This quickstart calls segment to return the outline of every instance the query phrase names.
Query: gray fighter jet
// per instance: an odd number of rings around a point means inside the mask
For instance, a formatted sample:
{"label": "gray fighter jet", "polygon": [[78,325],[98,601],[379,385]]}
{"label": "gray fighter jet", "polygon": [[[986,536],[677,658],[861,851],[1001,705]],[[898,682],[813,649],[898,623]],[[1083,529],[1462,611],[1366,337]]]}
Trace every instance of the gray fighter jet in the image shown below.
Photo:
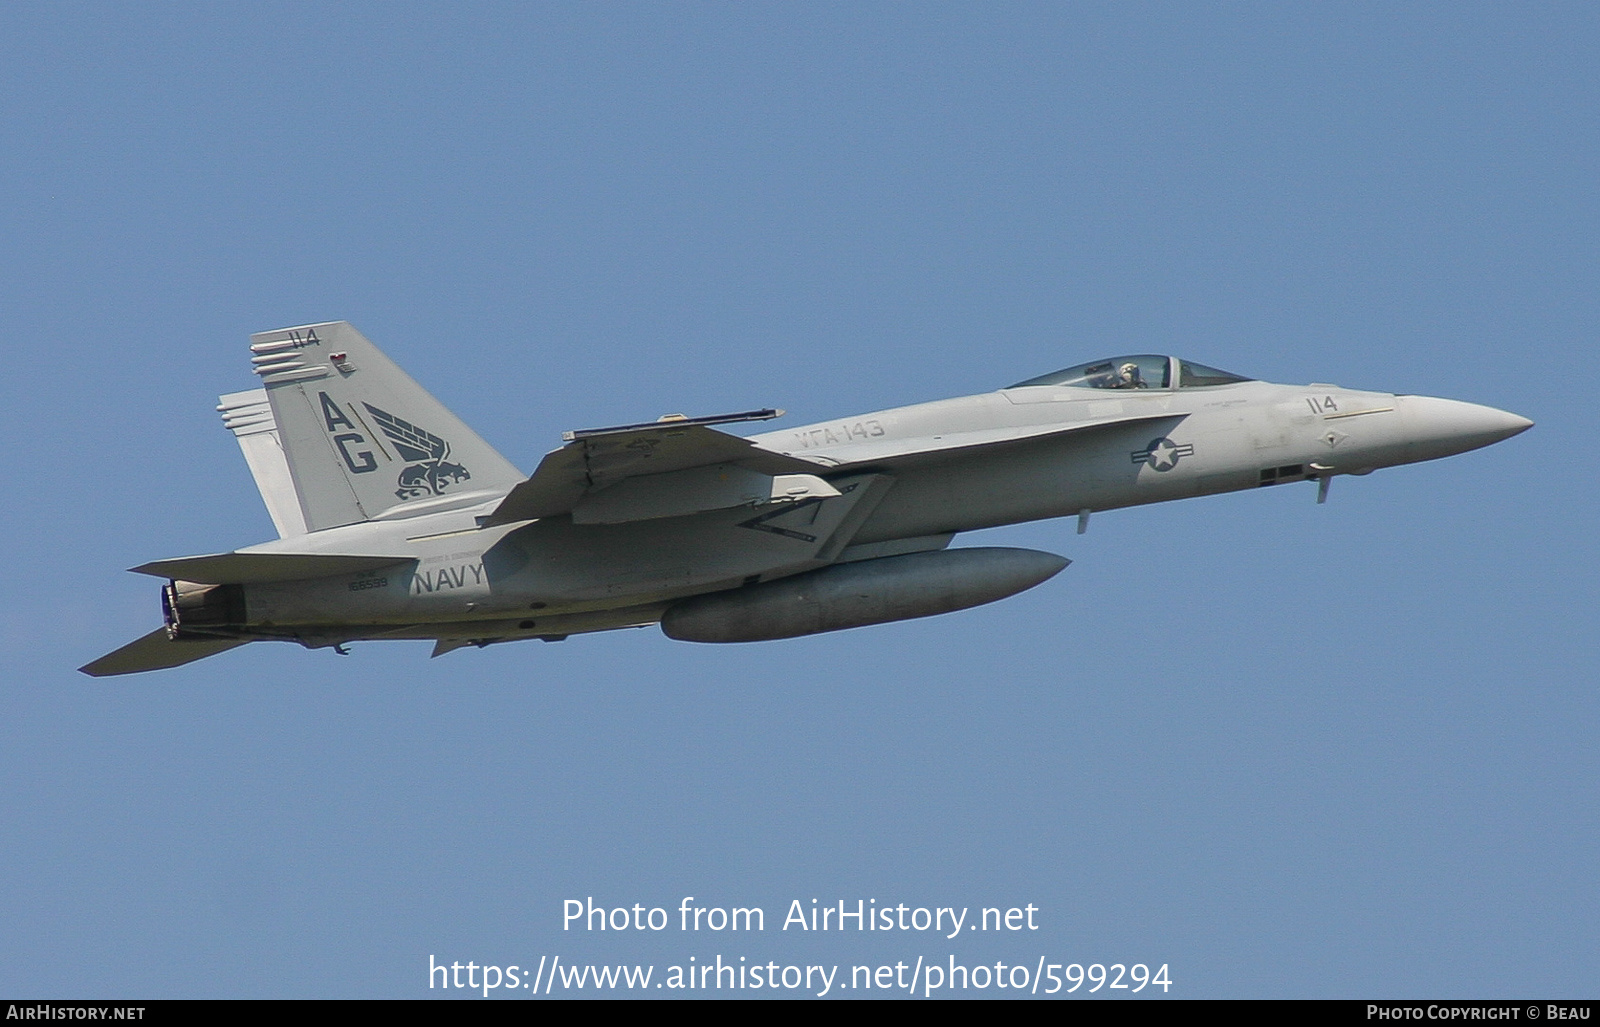
{"label": "gray fighter jet", "polygon": [[178,666],[257,640],[282,640],[338,650],[354,640],[431,639],[436,656],[460,647],[658,624],[673,639],[720,643],[778,639],[948,612],[1002,599],[1048,580],[1069,563],[1055,554],[1012,548],[947,548],[957,532],[1075,514],[1080,534],[1094,511],[1301,481],[1315,481],[1321,503],[1333,477],[1461,453],[1520,434],[1532,422],[1501,410],[1447,399],[1261,382],[1170,356],[1134,354],[1083,364],[988,393],[902,407],[742,439],[713,426],[777,418],[772,409],[571,431],[527,478],[344,321],[261,333],[252,337],[252,363],[265,388],[221,397],[220,413],[241,447],[281,538],[232,552],[155,561],[132,569],[162,579],[165,626],[81,668],[96,677]]}

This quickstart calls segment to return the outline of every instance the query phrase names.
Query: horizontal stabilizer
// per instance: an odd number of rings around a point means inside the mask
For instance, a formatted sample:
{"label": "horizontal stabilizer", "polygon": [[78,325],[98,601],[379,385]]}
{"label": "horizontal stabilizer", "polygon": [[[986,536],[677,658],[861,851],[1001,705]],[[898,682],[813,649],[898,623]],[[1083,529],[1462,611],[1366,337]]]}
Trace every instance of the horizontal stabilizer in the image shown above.
{"label": "horizontal stabilizer", "polygon": [[80,668],[81,672],[94,677],[113,676],[176,667],[214,655],[247,643],[242,640],[222,639],[172,640],[166,628],[160,628]]}
{"label": "horizontal stabilizer", "polygon": [[814,462],[761,449],[748,440],[692,422],[678,421],[574,433],[572,442],[546,455],[531,478],[514,487],[488,520],[490,526],[559,515],[570,512],[586,494],[629,478],[724,464],[767,475],[810,474],[822,467]]}
{"label": "horizontal stabilizer", "polygon": [[160,577],[204,584],[248,584],[307,579],[357,573],[415,560],[409,556],[256,553],[232,552],[156,561],[129,569],[134,572]]}

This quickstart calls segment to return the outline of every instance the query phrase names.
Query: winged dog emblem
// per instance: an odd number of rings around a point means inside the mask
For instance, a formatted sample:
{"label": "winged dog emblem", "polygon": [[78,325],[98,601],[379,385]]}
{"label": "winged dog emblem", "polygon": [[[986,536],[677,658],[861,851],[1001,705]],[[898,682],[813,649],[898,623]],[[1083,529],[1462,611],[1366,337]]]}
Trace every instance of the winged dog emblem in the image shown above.
{"label": "winged dog emblem", "polygon": [[429,432],[372,405],[363,403],[395,448],[401,458],[411,462],[399,474],[395,495],[403,500],[441,494],[452,485],[471,478],[470,472],[462,465],[448,462],[450,447],[448,442]]}

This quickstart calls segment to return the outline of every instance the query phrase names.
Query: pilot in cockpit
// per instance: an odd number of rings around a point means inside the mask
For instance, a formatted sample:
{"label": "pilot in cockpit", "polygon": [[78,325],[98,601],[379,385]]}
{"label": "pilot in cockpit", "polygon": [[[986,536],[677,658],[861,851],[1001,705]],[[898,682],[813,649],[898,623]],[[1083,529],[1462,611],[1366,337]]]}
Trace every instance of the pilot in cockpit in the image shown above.
{"label": "pilot in cockpit", "polygon": [[1139,365],[1135,362],[1129,361],[1120,366],[1116,375],[1109,387],[1119,389],[1138,389],[1147,387],[1141,376]]}

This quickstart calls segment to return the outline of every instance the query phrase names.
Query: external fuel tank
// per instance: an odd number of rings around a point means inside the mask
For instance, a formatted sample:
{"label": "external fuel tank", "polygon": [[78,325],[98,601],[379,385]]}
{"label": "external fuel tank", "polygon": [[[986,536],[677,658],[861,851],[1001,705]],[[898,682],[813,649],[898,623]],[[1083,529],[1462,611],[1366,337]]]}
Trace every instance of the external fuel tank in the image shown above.
{"label": "external fuel tank", "polygon": [[1055,554],[1027,549],[986,547],[915,553],[835,565],[767,583],[686,599],[668,608],[661,622],[662,632],[674,639],[700,642],[745,642],[787,638],[945,613],[1000,600],[1040,584],[1065,568],[1071,561]]}

